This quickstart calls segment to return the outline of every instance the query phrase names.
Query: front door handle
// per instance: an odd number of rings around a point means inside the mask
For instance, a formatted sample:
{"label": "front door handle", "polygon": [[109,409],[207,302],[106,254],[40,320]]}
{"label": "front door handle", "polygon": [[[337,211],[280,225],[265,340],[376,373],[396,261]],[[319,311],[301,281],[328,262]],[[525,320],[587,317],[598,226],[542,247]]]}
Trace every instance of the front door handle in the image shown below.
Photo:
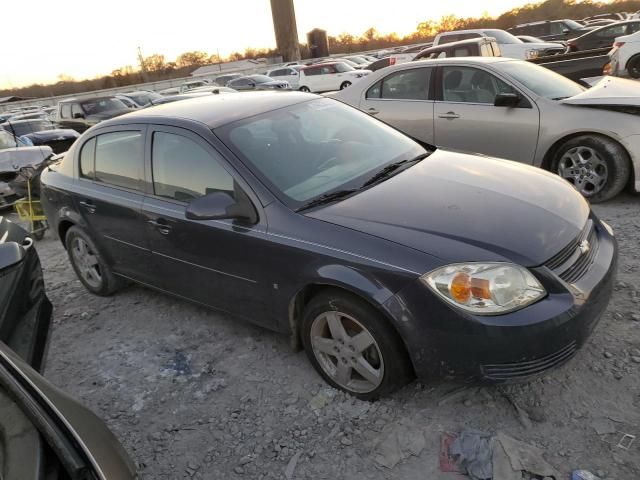
{"label": "front door handle", "polygon": [[375,115],[379,113],[379,111],[374,108],[369,108],[367,111],[367,113],[371,115]]}
{"label": "front door handle", "polygon": [[164,235],[168,235],[171,231],[172,227],[161,221],[149,220],[148,223],[156,228],[160,233]]}
{"label": "front door handle", "polygon": [[96,209],[96,206],[92,203],[89,201],[80,201],[79,204],[88,211],[88,212],[92,214],[95,213]]}
{"label": "front door handle", "polygon": [[460,115],[452,111],[446,112],[448,113],[438,115],[439,118],[446,119],[455,119],[460,118]]}

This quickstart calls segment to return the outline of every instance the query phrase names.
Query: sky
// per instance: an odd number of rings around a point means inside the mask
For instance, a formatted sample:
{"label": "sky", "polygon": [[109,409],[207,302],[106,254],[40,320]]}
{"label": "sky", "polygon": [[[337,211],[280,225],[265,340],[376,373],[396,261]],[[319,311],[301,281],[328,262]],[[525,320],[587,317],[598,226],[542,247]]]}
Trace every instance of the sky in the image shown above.
{"label": "sky", "polygon": [[[141,47],[143,55],[162,54],[169,62],[185,51],[200,50],[225,56],[234,51],[243,51],[248,47],[276,47],[269,0],[193,0],[187,1],[111,0],[107,2],[92,0],[28,0],[26,6],[20,2],[1,0],[3,4],[2,35],[4,46],[0,55],[0,88],[11,88],[36,83],[55,83],[62,74],[78,79],[91,78],[109,73],[114,69],[127,65],[137,66],[137,48]],[[449,13],[464,17],[488,14],[493,16],[529,2],[522,0],[449,0],[445,1],[403,0],[294,0],[300,41],[306,43],[306,32],[317,27],[327,30],[331,36],[346,32],[359,35],[372,26],[382,33],[396,32],[401,35],[414,31],[418,23],[429,19],[436,20]]]}

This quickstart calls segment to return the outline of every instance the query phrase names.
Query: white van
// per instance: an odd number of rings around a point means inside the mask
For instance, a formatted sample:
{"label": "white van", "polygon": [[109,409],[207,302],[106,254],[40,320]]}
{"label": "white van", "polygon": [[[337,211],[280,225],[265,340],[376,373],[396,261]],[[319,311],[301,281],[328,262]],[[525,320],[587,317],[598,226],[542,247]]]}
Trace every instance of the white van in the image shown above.
{"label": "white van", "polygon": [[299,71],[299,80],[298,89],[307,92],[324,92],[342,89],[346,88],[359,79],[371,73],[371,71],[362,69],[357,70],[343,62],[337,62],[333,63],[324,63],[301,68]]}

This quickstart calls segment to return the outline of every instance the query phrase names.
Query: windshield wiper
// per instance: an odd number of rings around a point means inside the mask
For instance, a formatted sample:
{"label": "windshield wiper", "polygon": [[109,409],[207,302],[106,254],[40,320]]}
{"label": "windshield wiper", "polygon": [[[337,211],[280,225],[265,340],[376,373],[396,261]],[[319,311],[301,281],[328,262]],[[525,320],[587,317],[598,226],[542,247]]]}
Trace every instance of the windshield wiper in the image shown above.
{"label": "windshield wiper", "polygon": [[296,209],[296,213],[319,205],[330,203],[332,202],[350,195],[358,191],[360,189],[346,189],[342,190],[339,190],[331,193],[325,194],[307,203]]}
{"label": "windshield wiper", "polygon": [[429,156],[432,152],[427,152],[410,159],[400,160],[402,161],[395,162],[386,166],[376,173],[363,184],[362,187],[365,187],[373,184],[381,180],[390,176],[394,172],[406,165],[420,161]]}

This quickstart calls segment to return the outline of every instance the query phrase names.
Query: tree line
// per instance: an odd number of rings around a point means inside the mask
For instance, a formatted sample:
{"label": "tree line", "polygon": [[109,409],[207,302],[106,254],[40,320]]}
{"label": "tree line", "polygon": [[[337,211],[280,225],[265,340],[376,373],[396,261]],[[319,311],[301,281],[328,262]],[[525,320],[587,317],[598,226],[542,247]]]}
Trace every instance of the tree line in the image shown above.
{"label": "tree line", "polygon": [[[517,24],[541,20],[549,20],[569,18],[580,19],[601,13],[624,12],[634,12],[640,10],[640,0],[615,0],[610,3],[588,0],[547,0],[540,3],[532,3],[511,10],[497,17],[488,16],[461,18],[454,15],[447,15],[438,20],[428,20],[418,23],[415,32],[400,37],[397,33],[381,34],[373,26],[360,35],[345,33],[328,37],[330,53],[345,53],[381,49],[389,47],[429,41],[439,32],[462,29],[479,28],[496,28],[505,29]],[[279,55],[277,49],[261,48],[248,48],[243,52],[234,52],[225,58],[202,51],[192,51],[183,53],[174,60],[169,62],[162,54],[154,54],[141,59],[140,64],[136,66],[128,65],[112,71],[111,74],[91,79],[77,80],[65,75],[60,75],[57,82],[49,85],[34,84],[26,87],[12,89],[0,90],[0,97],[15,95],[30,98],[64,95],[184,77],[200,66],[228,61],[273,57]],[[302,58],[310,58],[310,52],[307,44],[300,44]]]}

